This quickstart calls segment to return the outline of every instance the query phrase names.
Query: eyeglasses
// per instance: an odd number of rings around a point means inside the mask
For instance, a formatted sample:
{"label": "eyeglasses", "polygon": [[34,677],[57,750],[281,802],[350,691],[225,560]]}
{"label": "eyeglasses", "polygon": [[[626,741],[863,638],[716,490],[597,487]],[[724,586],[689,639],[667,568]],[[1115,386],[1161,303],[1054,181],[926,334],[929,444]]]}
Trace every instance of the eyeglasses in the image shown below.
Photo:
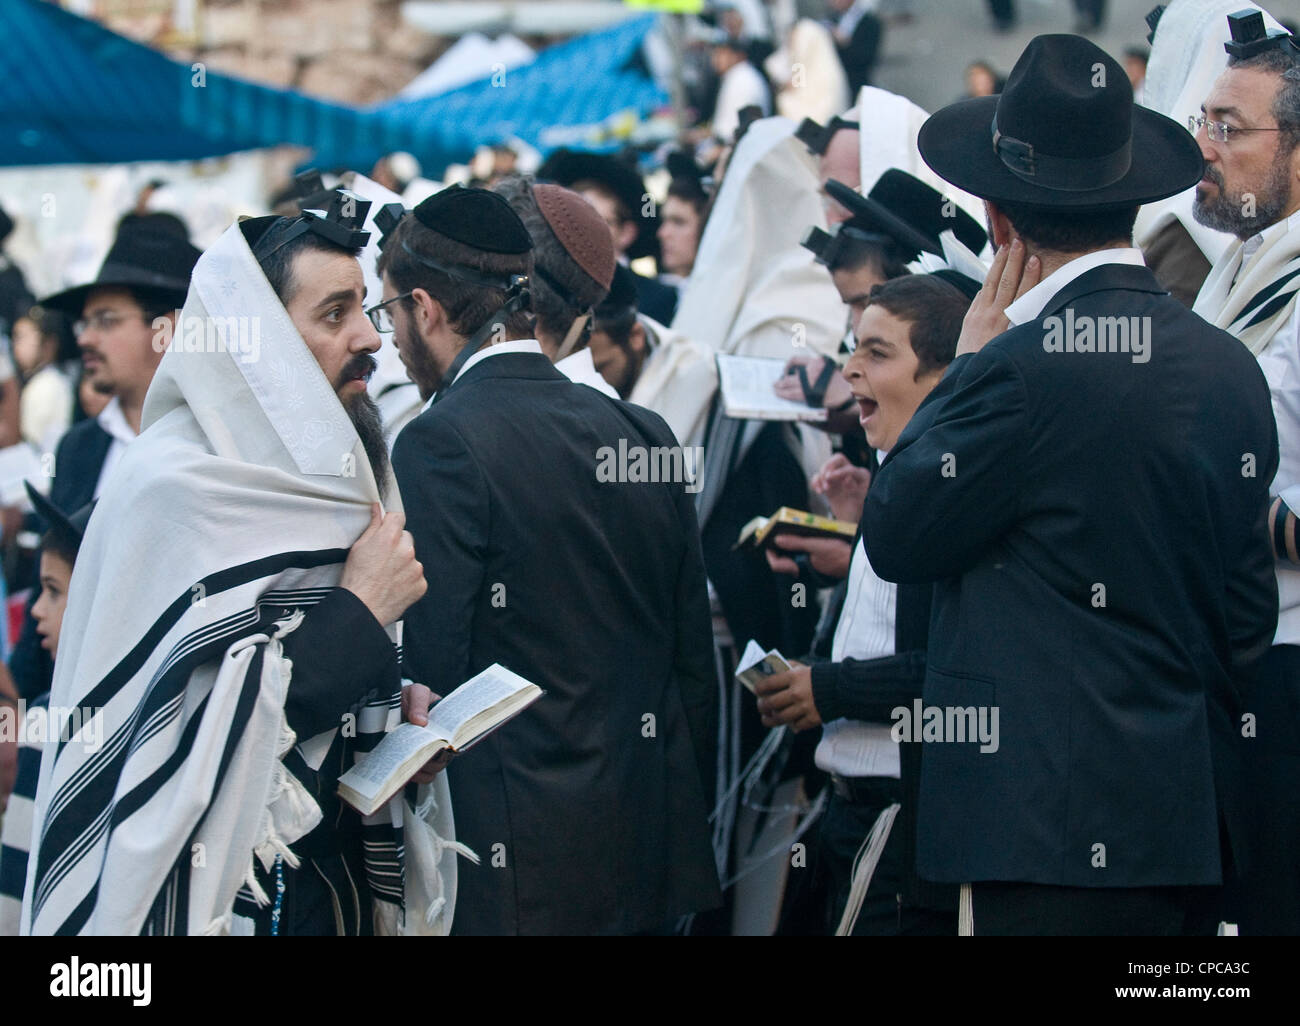
{"label": "eyeglasses", "polygon": [[392,304],[409,297],[414,294],[409,292],[376,305],[366,310],[365,313],[376,330],[381,333],[392,333],[395,329],[395,325],[388,307]]}
{"label": "eyeglasses", "polygon": [[[111,311],[103,311],[95,314],[90,317],[77,320],[72,326],[75,337],[79,337],[92,328],[98,333],[109,333],[117,326],[135,316]],[[143,315],[139,315],[143,320]]]}
{"label": "eyeglasses", "polygon": [[1242,128],[1230,125],[1224,122],[1208,120],[1204,115],[1189,115],[1187,122],[1189,131],[1195,135],[1202,126],[1206,127],[1208,136],[1211,141],[1225,143],[1230,142],[1230,136],[1240,133],[1253,132],[1282,131],[1281,127],[1263,128]]}

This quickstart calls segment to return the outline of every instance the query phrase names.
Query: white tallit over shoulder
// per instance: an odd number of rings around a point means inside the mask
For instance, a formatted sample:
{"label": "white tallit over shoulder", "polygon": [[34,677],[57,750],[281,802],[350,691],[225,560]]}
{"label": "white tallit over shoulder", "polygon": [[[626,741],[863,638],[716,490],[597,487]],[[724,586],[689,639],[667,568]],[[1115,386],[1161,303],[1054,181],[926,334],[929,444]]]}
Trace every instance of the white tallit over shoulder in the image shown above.
{"label": "white tallit over shoulder", "polygon": [[628,398],[630,402],[649,409],[663,417],[680,443],[686,446],[702,445],[707,419],[707,412],[718,383],[716,361],[711,350],[644,315],[637,315],[647,335],[649,351],[641,373]]}
{"label": "white tallit over shoulder", "polygon": [[865,86],[860,89],[853,114],[860,125],[860,192],[866,195],[885,171],[895,169],[911,174],[957,204],[982,225],[986,221],[983,201],[940,178],[923,160],[917,144],[920,129],[930,115],[925,110],[907,98],[874,86]]}
{"label": "white tallit over shoulder", "polygon": [[[777,117],[756,120],[735,147],[704,229],[693,268],[671,328],[716,353],[787,359],[798,352],[834,356],[843,335],[846,312],[829,274],[799,242],[810,226],[826,228],[816,161],[793,135],[794,122]],[[718,418],[718,429],[710,432],[704,456],[704,483],[696,498],[701,525],[705,524],[731,469],[738,465],[763,424]],[[822,431],[804,430],[791,443],[809,477],[830,457],[829,439]],[[682,418],[690,423],[707,416],[708,402],[702,402],[698,416],[681,409]]]}
{"label": "white tallit over shoulder", "polygon": [[[279,760],[296,743],[282,710],[293,672],[279,641],[338,580],[348,549],[368,524],[370,504],[382,498],[359,438],[336,395],[261,272],[238,226],[232,226],[197,263],[174,347],[166,351],[145,401],[141,435],[128,451],[98,503],[76,561],[62,632],[50,704],[99,710],[102,744],[52,743],[43,751],[23,919],[25,932],[45,934],[229,933],[236,894],[245,885],[261,898],[252,868],[255,857],[268,869],[277,854],[294,866],[292,845],[317,825],[321,810]],[[454,855],[448,855],[450,891],[443,879],[406,880],[405,908],[377,899],[376,917],[390,930],[408,923],[423,930],[428,903],[454,896]],[[364,708],[360,717],[383,730],[397,720],[397,693]],[[406,843],[441,852],[422,824],[407,824]],[[205,328],[222,323],[232,344],[201,337]],[[387,814],[401,852],[401,810],[390,805]],[[443,783],[439,807],[448,831],[450,810]],[[449,925],[449,902],[437,906]],[[394,487],[388,508],[401,507]]]}

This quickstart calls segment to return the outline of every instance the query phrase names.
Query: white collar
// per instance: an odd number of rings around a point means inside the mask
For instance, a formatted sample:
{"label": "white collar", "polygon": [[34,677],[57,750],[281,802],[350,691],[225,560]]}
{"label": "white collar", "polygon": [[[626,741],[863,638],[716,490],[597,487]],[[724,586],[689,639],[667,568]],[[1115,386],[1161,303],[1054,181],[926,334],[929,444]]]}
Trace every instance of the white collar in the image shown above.
{"label": "white collar", "polygon": [[132,429],[123,412],[119,398],[115,394],[97,417],[98,424],[113,438],[128,443],[132,441],[137,437],[137,433]]}
{"label": "white collar", "polygon": [[1023,324],[1037,319],[1054,296],[1070,283],[1088,271],[1106,264],[1120,264],[1138,266],[1146,266],[1141,251],[1131,247],[1118,247],[1088,253],[1065,264],[1006,308],[1005,315],[1013,325]]}
{"label": "white collar", "polygon": [[1264,243],[1266,235],[1270,233],[1279,234],[1288,233],[1300,226],[1300,209],[1281,222],[1276,222],[1249,238],[1243,243],[1242,258],[1242,266],[1246,263]]}
{"label": "white collar", "polygon": [[[531,353],[542,354],[540,343],[536,339],[507,341],[481,348],[468,358],[457,373],[457,381],[474,365],[491,356],[512,353]],[[422,410],[428,410],[432,404],[433,397],[425,402]]]}
{"label": "white collar", "polygon": [[594,367],[594,359],[589,348],[585,348],[556,363],[555,368],[575,383],[587,385],[612,398],[620,398],[617,392]]}

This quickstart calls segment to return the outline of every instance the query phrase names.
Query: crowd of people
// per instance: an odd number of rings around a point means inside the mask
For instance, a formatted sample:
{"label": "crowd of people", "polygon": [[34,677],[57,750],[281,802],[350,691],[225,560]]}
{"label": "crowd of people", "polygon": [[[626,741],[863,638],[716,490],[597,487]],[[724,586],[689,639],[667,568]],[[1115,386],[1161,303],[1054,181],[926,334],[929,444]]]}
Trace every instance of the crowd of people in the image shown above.
{"label": "crowd of people", "polygon": [[[0,689],[0,933],[75,934],[1268,934],[1300,932],[1300,542],[1300,37],[1225,0],[1180,0],[1158,19],[1138,105],[1132,73],[1083,35],[1037,36],[997,87],[928,114],[904,98],[859,81],[854,104],[802,122],[747,105],[722,134],[671,153],[660,196],[621,157],[559,149],[529,176],[510,168],[405,205],[386,173],[300,176],[273,213],[241,218],[201,253],[175,216],[126,215],[95,278],[38,300],[0,268],[0,315],[15,344],[0,403],[0,441],[27,445],[41,467],[5,514],[5,535],[39,537],[36,552],[5,566],[10,591],[30,590]],[[403,723],[425,726],[445,696],[497,663],[543,689],[537,702],[463,750],[441,749],[369,815],[340,798],[337,781]],[[740,411],[720,366],[775,367],[764,417]],[[825,527],[738,541],[781,509]]]}

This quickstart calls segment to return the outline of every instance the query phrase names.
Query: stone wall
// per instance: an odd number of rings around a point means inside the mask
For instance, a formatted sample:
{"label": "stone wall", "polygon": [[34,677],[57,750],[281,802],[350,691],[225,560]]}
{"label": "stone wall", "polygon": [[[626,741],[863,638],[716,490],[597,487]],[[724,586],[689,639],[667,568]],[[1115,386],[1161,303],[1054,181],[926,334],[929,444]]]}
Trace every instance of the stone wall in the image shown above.
{"label": "stone wall", "polygon": [[364,105],[389,99],[450,46],[451,40],[426,34],[401,22],[399,0],[197,0],[196,39],[177,36],[165,15],[132,16],[129,0],[115,7],[112,0],[101,0],[100,19],[114,30],[168,51],[176,60],[203,61],[209,69],[346,103]]}

